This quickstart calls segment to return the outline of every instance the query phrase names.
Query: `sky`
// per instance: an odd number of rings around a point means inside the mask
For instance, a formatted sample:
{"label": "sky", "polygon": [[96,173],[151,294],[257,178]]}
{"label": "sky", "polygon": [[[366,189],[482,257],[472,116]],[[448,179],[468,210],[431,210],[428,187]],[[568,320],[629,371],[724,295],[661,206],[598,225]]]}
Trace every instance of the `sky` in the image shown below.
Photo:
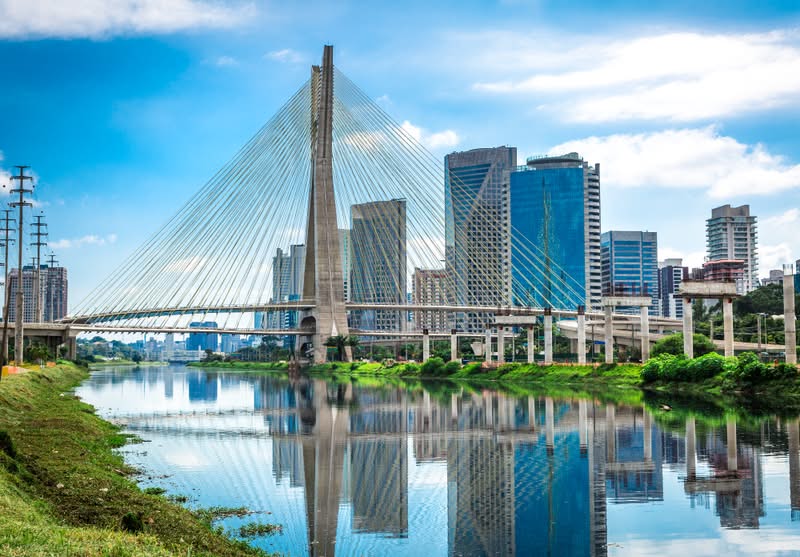
{"label": "sky", "polygon": [[800,258],[800,4],[796,1],[549,1],[545,0],[361,2],[354,1],[266,2],[231,0],[0,0],[0,184],[6,185],[14,164],[30,165],[35,181],[33,215],[43,212],[49,227],[49,248],[69,271],[72,308],[157,230],[243,145],[308,78],[311,64],[319,64],[323,44],[334,44],[337,67],[441,158],[448,152],[501,145],[517,146],[520,163],[530,155],[576,151],[601,167],[602,230],[656,230],[660,257],[683,257],[686,264],[699,266],[705,252],[705,222],[714,206],[748,204],[758,219],[760,274]]}

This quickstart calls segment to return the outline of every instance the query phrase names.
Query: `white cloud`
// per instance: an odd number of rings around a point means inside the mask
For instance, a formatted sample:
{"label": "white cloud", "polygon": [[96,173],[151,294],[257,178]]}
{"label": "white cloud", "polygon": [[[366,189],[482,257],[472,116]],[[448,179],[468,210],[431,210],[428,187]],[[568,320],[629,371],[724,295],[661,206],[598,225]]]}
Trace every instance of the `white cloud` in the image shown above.
{"label": "white cloud", "polygon": [[116,35],[141,34],[159,34],[197,28],[229,28],[246,22],[252,18],[256,11],[253,4],[240,2],[230,6],[206,0],[124,0],[120,1],[98,0],[0,0],[0,37],[18,39],[47,37],[68,38],[98,38]]}
{"label": "white cloud", "polygon": [[800,235],[793,232],[800,228],[800,208],[791,208],[782,213],[768,216],[759,220],[759,276],[768,277],[770,269],[782,269],[782,264],[793,263],[800,257]]}
{"label": "white cloud", "polygon": [[236,66],[240,63],[236,59],[230,56],[220,56],[215,59],[213,63],[217,66],[222,67],[227,67]]}
{"label": "white cloud", "polygon": [[714,126],[697,129],[674,129],[642,134],[618,134],[574,140],[556,146],[548,151],[552,154],[578,152],[588,160],[600,162],[604,186],[695,188],[705,189],[712,198],[726,198],[744,195],[765,195],[800,187],[800,165],[787,162],[782,156],[770,154],[762,144],[746,145],[731,137],[720,135]]}
{"label": "white cloud", "polygon": [[288,48],[270,52],[264,55],[264,58],[280,62],[296,64],[297,63],[302,63],[305,59],[303,55],[296,51]]}
{"label": "white cloud", "polygon": [[209,264],[209,258],[200,256],[191,256],[186,258],[176,260],[165,265],[163,269],[164,272],[173,273],[191,273],[199,270],[205,267],[208,262]]}
{"label": "white cloud", "polygon": [[659,261],[675,258],[682,259],[682,265],[691,268],[700,268],[704,261],[705,255],[705,251],[685,251],[673,248],[669,246],[658,246],[658,257]]}
{"label": "white cloud", "polygon": [[[706,34],[683,32],[641,37],[599,45],[596,38],[573,37],[566,41],[578,46],[560,55],[561,67],[543,74],[539,66],[536,74],[518,79],[473,83],[474,90],[498,94],[540,94],[545,100],[542,109],[558,111],[566,120],[596,122],[633,119],[659,119],[681,121],[709,119],[798,103],[800,96],[800,43],[795,32],[774,32],[758,34]],[[538,54],[547,58],[548,52],[537,49]],[[524,42],[528,49],[536,47]]]}
{"label": "white cloud", "polygon": [[413,124],[406,119],[401,125],[401,129],[418,142],[430,149],[451,148],[455,147],[460,142],[460,138],[456,132],[452,130],[445,130],[438,132],[434,132],[430,133],[426,130]]}
{"label": "white cloud", "polygon": [[100,236],[92,234],[78,238],[70,239],[65,238],[50,242],[48,242],[48,247],[55,249],[66,249],[79,248],[86,245],[102,246],[115,243],[117,239],[117,235],[112,233],[105,236]]}

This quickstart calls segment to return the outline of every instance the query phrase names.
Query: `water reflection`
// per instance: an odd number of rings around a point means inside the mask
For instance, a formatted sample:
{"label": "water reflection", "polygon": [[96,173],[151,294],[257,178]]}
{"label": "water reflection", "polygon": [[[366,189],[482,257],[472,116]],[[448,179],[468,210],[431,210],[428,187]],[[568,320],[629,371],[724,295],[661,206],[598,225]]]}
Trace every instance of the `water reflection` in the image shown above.
{"label": "water reflection", "polygon": [[733,417],[647,411],[643,406],[544,396],[517,396],[441,383],[421,387],[335,383],[320,380],[205,372],[173,367],[98,371],[80,390],[79,395],[153,444],[144,451],[128,448],[127,459],[155,474],[172,474],[170,490],[193,493],[199,505],[225,504],[269,511],[268,520],[285,525],[284,535],[256,542],[263,547],[294,555],[542,555],[675,554],[739,554],[792,552],[800,541],[800,443],[798,420],[766,419],[757,423],[738,423]]}

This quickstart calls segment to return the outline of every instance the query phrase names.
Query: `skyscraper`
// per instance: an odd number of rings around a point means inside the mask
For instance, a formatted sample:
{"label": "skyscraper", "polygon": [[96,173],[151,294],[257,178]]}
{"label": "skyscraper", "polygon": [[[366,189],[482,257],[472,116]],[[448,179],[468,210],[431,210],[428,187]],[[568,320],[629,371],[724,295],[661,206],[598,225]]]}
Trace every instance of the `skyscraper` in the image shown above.
{"label": "skyscraper", "polygon": [[[302,294],[304,275],[305,245],[301,244],[291,245],[288,254],[279,248],[273,258],[273,290],[272,301],[276,303],[299,300]],[[295,327],[297,320],[297,311],[289,311],[284,310],[268,312],[266,326],[271,329],[282,329]]]}
{"label": "skyscraper", "polygon": [[526,165],[510,175],[510,209],[512,288],[514,304],[574,309],[579,305],[599,309],[601,303],[602,289],[600,237],[600,189],[599,164],[591,166],[576,153],[570,153],[562,156],[530,157]]}
{"label": "skyscraper", "polygon": [[712,209],[712,217],[706,221],[707,239],[707,256],[709,261],[726,260],[744,260],[745,266],[741,294],[746,294],[759,286],[758,273],[757,242],[757,218],[750,215],[749,205],[734,207],[726,205]]}
{"label": "skyscraper", "polygon": [[[23,304],[23,322],[30,323],[37,321],[35,314],[34,284],[36,272],[33,266],[24,266],[22,272]],[[17,314],[16,294],[20,283],[19,276],[20,274],[19,269],[10,269],[8,277],[9,301],[9,321],[15,321]],[[40,288],[40,297],[42,293]]]}
{"label": "skyscraper", "polygon": [[[413,276],[412,295],[413,303],[419,305],[446,305],[448,301],[448,285],[447,274],[444,269],[425,269],[415,268]],[[447,314],[442,311],[430,310],[432,311],[414,311],[416,329],[427,329],[431,332],[445,332],[449,330]]]}
{"label": "skyscraper", "polygon": [[43,318],[45,322],[52,322],[61,319],[67,315],[68,305],[68,286],[67,269],[63,267],[42,265],[40,268],[40,275],[41,287],[43,298]]}
{"label": "skyscraper", "polygon": [[[656,232],[626,231],[609,231],[601,234],[602,273],[604,294],[609,295],[640,296],[648,296],[652,298],[652,304],[649,309],[650,315],[656,315],[659,301],[658,295],[657,236]],[[639,312],[638,308],[620,308],[620,311]]]}
{"label": "skyscraper", "polygon": [[677,258],[675,259],[666,259],[659,264],[659,284],[658,288],[659,294],[661,315],[665,317],[679,319],[683,319],[683,306],[678,291],[683,280],[688,279],[688,268],[682,265],[682,259]]}
{"label": "skyscraper", "polygon": [[[510,173],[516,168],[516,148],[503,146],[451,153],[445,157],[445,252],[447,272],[453,286],[453,296],[455,304],[485,306],[511,305],[511,293],[509,207]],[[464,331],[475,332],[482,331],[493,318],[491,314],[466,313],[456,315],[456,326]]]}
{"label": "skyscraper", "polygon": [[351,249],[350,230],[345,228],[346,229],[339,229],[339,238],[341,253],[342,267],[344,287],[344,298],[346,302],[350,300],[350,282],[351,260],[350,255]]}
{"label": "skyscraper", "polygon": [[[356,303],[381,303],[404,304],[406,300],[406,254],[406,202],[403,198],[387,201],[376,201],[351,206],[350,258],[351,265],[350,288],[351,300]],[[352,313],[353,328],[368,330],[401,330],[407,324],[398,310],[364,310]]]}

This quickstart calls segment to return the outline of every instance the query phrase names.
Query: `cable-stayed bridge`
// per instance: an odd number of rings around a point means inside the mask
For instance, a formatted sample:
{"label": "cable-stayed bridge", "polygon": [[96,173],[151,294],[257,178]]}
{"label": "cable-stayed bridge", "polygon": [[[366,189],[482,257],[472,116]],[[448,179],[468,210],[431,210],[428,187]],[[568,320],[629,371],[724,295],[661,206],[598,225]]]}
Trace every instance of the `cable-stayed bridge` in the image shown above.
{"label": "cable-stayed bridge", "polygon": [[[531,327],[535,320],[543,323],[546,350],[552,359],[552,317],[576,319],[578,343],[585,342],[585,317],[609,319],[610,312],[590,306],[584,278],[569,275],[538,242],[524,237],[498,210],[488,182],[477,187],[445,174],[444,165],[333,65],[333,48],[326,45],[321,66],[312,66],[311,76],[225,166],[161,228],[104,281],[62,322],[74,331],[202,333],[196,324],[214,322],[213,333],[294,335],[317,363],[326,360],[326,339],[343,335],[422,338],[466,335],[486,337],[487,344],[504,342],[503,327]],[[650,327],[677,327],[678,321],[645,318],[651,297],[628,298],[638,314],[610,317],[638,323],[645,338]],[[418,273],[431,271],[436,281],[408,288]],[[453,258],[460,258],[459,268],[468,268],[468,276],[455,276]],[[526,273],[512,273],[511,249],[515,265],[525,265]],[[456,253],[453,243],[469,246]]]}

